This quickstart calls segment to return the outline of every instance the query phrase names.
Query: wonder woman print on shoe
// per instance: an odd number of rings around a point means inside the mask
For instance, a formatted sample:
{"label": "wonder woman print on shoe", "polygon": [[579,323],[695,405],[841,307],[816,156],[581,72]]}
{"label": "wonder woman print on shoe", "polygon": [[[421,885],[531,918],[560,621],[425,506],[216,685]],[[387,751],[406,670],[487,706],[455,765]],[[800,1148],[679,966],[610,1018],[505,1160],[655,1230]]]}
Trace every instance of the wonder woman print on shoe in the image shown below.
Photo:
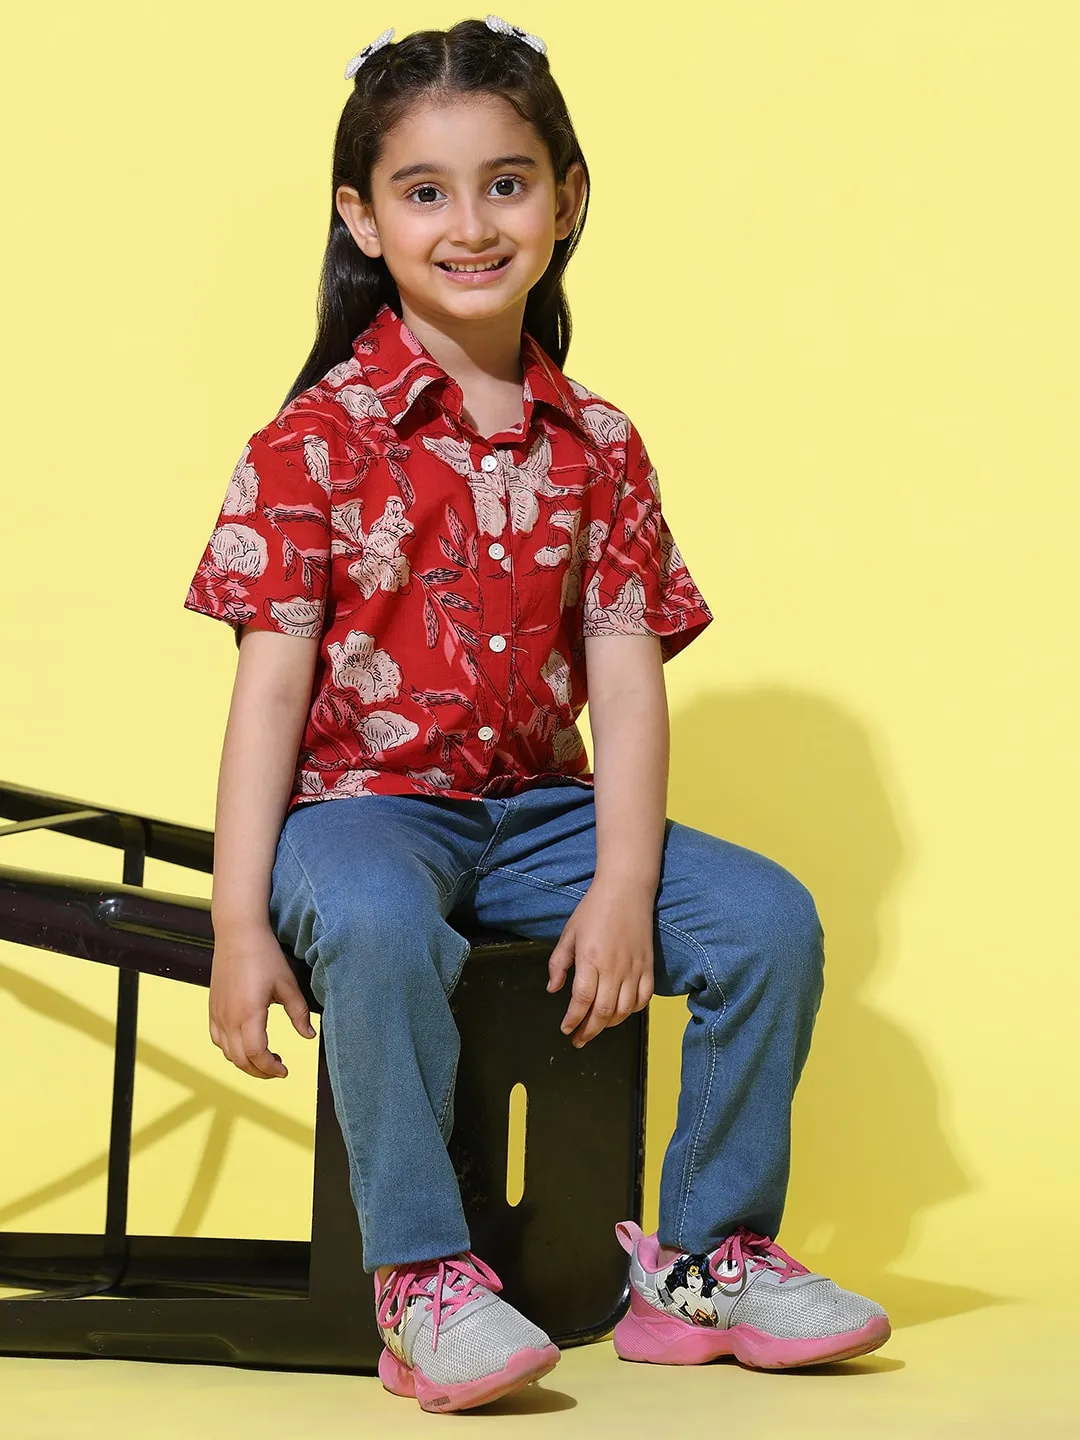
{"label": "wonder woman print on shoe", "polygon": [[700,1364],[728,1354],[750,1368],[779,1369],[844,1360],[876,1350],[892,1333],[886,1311],[877,1303],[837,1286],[831,1279],[811,1271],[783,1251],[772,1239],[741,1227],[710,1254],[681,1253],[674,1259],[661,1259],[656,1233],[647,1237],[633,1221],[617,1224],[616,1237],[630,1257],[631,1302],[629,1311],[616,1325],[613,1338],[616,1352],[622,1359],[667,1364]]}

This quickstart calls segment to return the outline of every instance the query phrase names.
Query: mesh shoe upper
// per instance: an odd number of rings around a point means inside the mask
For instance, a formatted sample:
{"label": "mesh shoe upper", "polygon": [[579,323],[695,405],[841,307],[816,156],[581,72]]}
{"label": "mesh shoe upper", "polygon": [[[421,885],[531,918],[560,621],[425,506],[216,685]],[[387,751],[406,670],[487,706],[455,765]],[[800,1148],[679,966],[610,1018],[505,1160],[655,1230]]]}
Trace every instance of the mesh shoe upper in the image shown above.
{"label": "mesh shoe upper", "polygon": [[387,1347],[407,1364],[413,1366],[437,1384],[461,1385],[504,1369],[512,1357],[524,1349],[543,1349],[551,1344],[549,1336],[496,1294],[503,1285],[492,1269],[472,1253],[397,1269],[389,1276],[378,1303],[378,1321]]}
{"label": "mesh shoe upper", "polygon": [[841,1288],[824,1276],[812,1276],[809,1282],[796,1287],[762,1275],[758,1283],[751,1285],[735,1302],[728,1325],[747,1324],[776,1337],[788,1339],[821,1338],[860,1329],[872,1318],[887,1313],[876,1302]]}

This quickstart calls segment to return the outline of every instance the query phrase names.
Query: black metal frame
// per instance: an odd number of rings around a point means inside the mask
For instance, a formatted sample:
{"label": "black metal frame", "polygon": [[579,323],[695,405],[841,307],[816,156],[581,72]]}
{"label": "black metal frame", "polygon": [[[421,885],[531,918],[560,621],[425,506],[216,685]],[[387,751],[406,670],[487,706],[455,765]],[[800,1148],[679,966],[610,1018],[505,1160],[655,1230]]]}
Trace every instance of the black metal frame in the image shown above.
{"label": "black metal frame", "polygon": [[[107,1175],[106,1214],[101,1261],[93,1277],[84,1283],[47,1289],[34,1298],[71,1299],[113,1292],[122,1280],[130,1258],[127,1229],[140,971],[121,967],[118,973],[115,1051]],[[149,836],[154,822],[130,813],[80,806],[69,800],[59,812],[47,814],[61,798],[4,785],[3,814],[24,812],[25,817],[0,828],[0,838],[37,829],[62,830],[123,850],[122,884],[143,888]]]}
{"label": "black metal frame", "polygon": [[[369,1374],[382,1344],[373,1321],[369,1278],[362,1272],[360,1234],[349,1190],[348,1168],[320,1035],[311,1241],[129,1235],[127,1220],[140,972],[207,986],[214,938],[207,899],[147,890],[142,883],[148,856],[211,874],[214,836],[209,831],[0,782],[0,837],[36,829],[57,830],[123,850],[123,880],[119,885],[0,866],[0,938],[116,966],[119,972],[105,1226],[100,1236],[0,1232],[0,1282],[39,1293],[0,1300],[0,1354],[109,1355]],[[475,1248],[495,1265],[514,1299],[563,1346],[605,1334],[625,1310],[628,1297],[625,1260],[611,1236],[611,1221],[641,1214],[647,1021],[645,1011],[600,1036],[582,1053],[553,1040],[564,999],[544,992],[550,945],[501,932],[466,932],[474,948],[453,999],[463,1050],[452,1149]],[[506,1112],[498,1103],[520,1079],[530,1091],[529,1178],[519,1210],[505,1204]],[[284,951],[313,1012],[319,1013],[306,964]],[[502,1045],[491,1043],[493,1030],[510,1038]]]}

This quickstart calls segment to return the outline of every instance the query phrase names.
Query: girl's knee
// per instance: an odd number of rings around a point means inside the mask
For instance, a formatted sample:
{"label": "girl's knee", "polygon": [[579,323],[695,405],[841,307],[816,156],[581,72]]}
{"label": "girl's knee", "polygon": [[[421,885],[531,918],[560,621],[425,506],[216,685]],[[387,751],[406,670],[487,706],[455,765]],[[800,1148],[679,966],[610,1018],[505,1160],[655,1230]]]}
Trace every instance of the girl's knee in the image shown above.
{"label": "girl's knee", "polygon": [[336,982],[344,988],[355,987],[364,995],[365,1003],[377,1010],[382,1003],[393,1007],[410,996],[417,997],[427,992],[433,981],[449,992],[457,979],[467,942],[446,922],[437,903],[432,898],[401,891],[367,893],[337,907],[318,927],[306,959],[319,973],[323,984]]}
{"label": "girl's knee", "polygon": [[776,862],[767,861],[767,873],[763,878],[758,897],[757,922],[758,941],[761,949],[780,972],[804,987],[815,988],[820,986],[824,960],[823,931],[815,900],[809,889],[794,875]]}
{"label": "girl's knee", "polygon": [[725,939],[757,957],[755,964],[810,988],[819,983],[823,961],[823,933],[816,904],[810,890],[781,864],[757,852],[742,850],[733,867],[728,859],[717,883],[726,900],[721,921]]}

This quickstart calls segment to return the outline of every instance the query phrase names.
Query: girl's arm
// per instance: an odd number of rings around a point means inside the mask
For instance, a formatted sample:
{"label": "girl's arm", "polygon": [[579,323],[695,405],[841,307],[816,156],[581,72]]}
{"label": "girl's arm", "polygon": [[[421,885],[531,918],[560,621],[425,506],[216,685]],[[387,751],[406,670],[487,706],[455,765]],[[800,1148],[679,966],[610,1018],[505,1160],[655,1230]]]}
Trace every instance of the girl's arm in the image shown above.
{"label": "girl's arm", "polygon": [[288,1075],[278,1056],[269,1051],[266,1027],[269,1003],[282,1003],[299,1034],[313,1038],[307,1005],[270,924],[269,909],[271,874],[284,813],[291,791],[299,746],[310,703],[318,641],[244,627],[221,759],[217,796],[212,914],[215,937],[209,1004],[210,1036],[231,1062],[258,1079]]}
{"label": "girl's arm", "polygon": [[596,799],[596,879],[606,884],[623,885],[647,899],[651,910],[659,881],[666,822],[670,737],[666,690],[659,639],[651,635],[589,637],[585,640],[590,728],[594,744],[594,788]]}
{"label": "girl's arm", "polygon": [[662,864],[669,762],[669,724],[660,640],[654,635],[602,635],[585,638],[590,726],[594,743],[594,781],[596,832],[596,867],[590,887],[570,918],[549,961],[549,991],[560,990],[572,965],[574,972],[570,1003],[561,1026],[578,1047],[647,1005],[653,991],[653,912]]}

